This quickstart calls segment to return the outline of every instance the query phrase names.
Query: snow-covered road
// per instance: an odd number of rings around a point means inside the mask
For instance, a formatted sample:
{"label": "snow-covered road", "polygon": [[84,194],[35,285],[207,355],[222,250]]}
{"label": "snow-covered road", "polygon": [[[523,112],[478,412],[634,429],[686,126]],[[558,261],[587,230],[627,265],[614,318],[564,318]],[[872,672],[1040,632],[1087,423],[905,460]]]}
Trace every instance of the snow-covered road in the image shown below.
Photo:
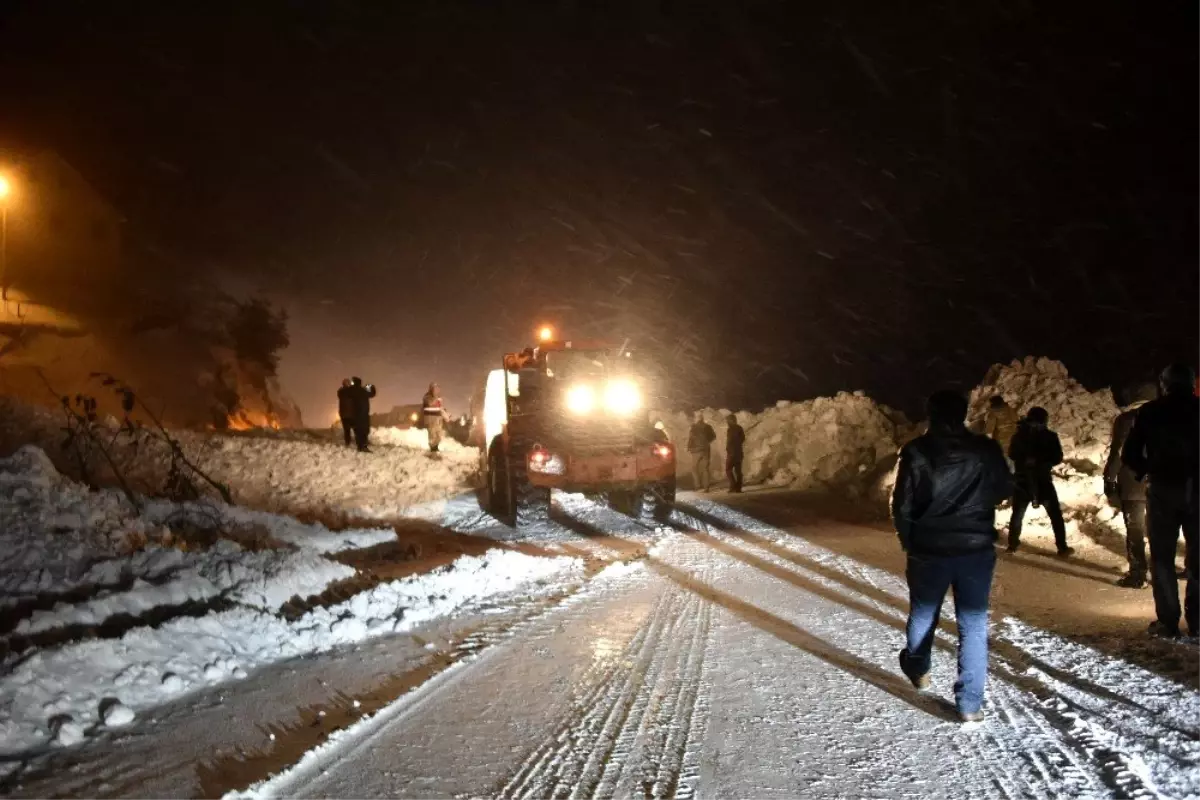
{"label": "snow-covered road", "polygon": [[698,501],[668,529],[652,533],[583,500],[565,498],[562,511],[571,534],[556,536],[564,548],[633,555],[627,567],[602,572],[571,599],[523,623],[520,631],[399,700],[375,718],[357,724],[254,792],[279,796],[650,796],[916,797],[939,796],[1188,796],[1200,787],[1198,694],[1136,667],[1113,661],[1017,622],[997,619],[987,723],[973,731],[953,721],[953,638],[942,632],[931,694],[916,694],[895,668],[904,617],[904,595],[900,580],[715,504]]}

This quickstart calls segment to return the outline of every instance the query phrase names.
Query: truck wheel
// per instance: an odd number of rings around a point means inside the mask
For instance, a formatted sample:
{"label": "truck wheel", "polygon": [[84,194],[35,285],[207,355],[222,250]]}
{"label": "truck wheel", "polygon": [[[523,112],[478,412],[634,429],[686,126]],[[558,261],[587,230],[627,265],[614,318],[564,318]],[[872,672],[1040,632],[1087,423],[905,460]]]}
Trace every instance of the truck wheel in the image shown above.
{"label": "truck wheel", "polygon": [[516,528],[524,527],[548,520],[550,507],[550,489],[546,487],[537,487],[529,482],[526,459],[529,446],[527,443],[520,443],[513,441],[507,461],[507,474],[512,502],[511,512]]}
{"label": "truck wheel", "polygon": [[487,510],[499,521],[506,524],[513,524],[506,465],[502,446],[498,442],[489,449],[487,457],[486,485],[487,495]]}
{"label": "truck wheel", "polygon": [[668,521],[675,504],[676,494],[676,478],[671,478],[651,484],[646,488],[643,498],[643,504],[649,511],[654,521],[664,523]]}

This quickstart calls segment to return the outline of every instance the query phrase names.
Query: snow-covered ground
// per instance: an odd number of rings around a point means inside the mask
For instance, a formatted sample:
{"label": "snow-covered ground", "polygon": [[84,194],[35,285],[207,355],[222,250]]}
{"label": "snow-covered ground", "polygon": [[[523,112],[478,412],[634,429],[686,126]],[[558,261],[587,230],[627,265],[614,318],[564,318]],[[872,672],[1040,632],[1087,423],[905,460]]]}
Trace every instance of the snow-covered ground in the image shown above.
{"label": "snow-covered ground", "polygon": [[[373,586],[338,604],[318,605],[294,620],[277,613],[286,602],[317,596],[334,582],[355,577],[355,568],[326,558],[326,554],[396,540],[393,529],[332,530],[272,514],[215,504],[176,505],[156,500],[139,516],[117,490],[94,492],[58,474],[41,449],[28,445],[0,463],[0,584],[3,588],[4,679],[0,682],[0,736],[4,755],[13,756],[47,744],[70,745],[81,741],[87,731],[128,724],[135,714],[207,685],[240,678],[262,665],[404,630],[482,598],[580,568],[578,562],[567,557],[541,558],[499,548],[482,556],[463,556],[447,568]],[[207,526],[197,545],[195,525]]]}
{"label": "snow-covered ground", "polygon": [[[600,575],[563,604],[518,624],[511,634],[456,670],[446,671],[372,715],[333,733],[290,768],[253,786],[239,796],[642,796],[917,797],[1197,796],[1200,791],[1200,692],[1003,613],[995,615],[987,722],[973,729],[956,724],[950,703],[954,678],[953,639],[948,630],[939,635],[932,692],[916,693],[896,669],[907,596],[901,575],[864,564],[720,503],[687,496],[670,529],[624,534],[632,523],[582,499],[568,498],[558,518],[534,534],[564,546],[595,552],[612,547],[645,555]],[[1047,584],[1045,574],[1013,561],[1004,565],[999,582]],[[896,548],[887,533],[862,529],[831,535],[863,537]]]}

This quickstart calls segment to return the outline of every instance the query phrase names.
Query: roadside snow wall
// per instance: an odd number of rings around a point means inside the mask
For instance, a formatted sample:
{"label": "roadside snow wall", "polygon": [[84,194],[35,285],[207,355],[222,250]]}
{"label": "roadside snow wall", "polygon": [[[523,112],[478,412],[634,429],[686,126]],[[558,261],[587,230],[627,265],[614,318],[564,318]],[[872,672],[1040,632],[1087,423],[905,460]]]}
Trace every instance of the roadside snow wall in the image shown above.
{"label": "roadside snow wall", "polygon": [[[312,517],[337,527],[363,521],[385,521],[403,515],[407,508],[446,498],[470,489],[478,471],[478,451],[448,441],[439,457],[430,456],[425,432],[382,429],[371,432],[372,453],[358,453],[325,432],[291,431],[259,431],[239,433],[172,431],[189,459],[216,480],[228,485],[237,504],[267,511]],[[73,461],[63,449],[63,415],[47,409],[27,405],[11,398],[0,398],[0,457],[32,443],[43,449],[58,468],[69,473]],[[134,443],[122,435],[113,449],[114,458],[135,490],[152,496],[160,492],[169,472],[171,453],[162,442],[145,436]],[[113,485],[102,462],[97,461],[97,475],[107,485]],[[115,435],[118,422],[110,417],[109,424]]]}
{"label": "roadside snow wall", "polygon": [[[893,465],[902,442],[907,441],[912,427],[903,414],[876,403],[861,392],[844,393],[801,402],[781,401],[759,413],[740,411],[735,414],[746,432],[744,471],[746,483],[810,490],[823,490],[858,496]],[[677,413],[661,417],[680,453],[678,472],[684,486],[690,486],[691,462],[685,450],[693,414]],[[713,427],[718,437],[713,446],[712,471],[715,480],[723,480],[728,409],[702,409],[706,421]]]}

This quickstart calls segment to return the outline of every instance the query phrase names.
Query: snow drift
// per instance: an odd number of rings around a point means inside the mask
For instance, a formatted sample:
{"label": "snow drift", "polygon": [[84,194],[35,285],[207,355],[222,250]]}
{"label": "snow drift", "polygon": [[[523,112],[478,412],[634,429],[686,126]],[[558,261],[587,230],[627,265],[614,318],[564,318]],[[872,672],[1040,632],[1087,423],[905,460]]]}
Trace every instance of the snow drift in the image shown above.
{"label": "snow drift", "polygon": [[[458,559],[446,568],[376,585],[330,607],[317,605],[295,620],[277,613],[292,598],[312,598],[337,581],[355,576],[354,568],[325,558],[326,553],[393,540],[396,533],[388,528],[335,531],[271,514],[214,504],[177,504],[152,500],[140,516],[117,490],[92,491],[59,474],[42,451],[28,445],[0,463],[0,648],[5,655],[0,668],[0,755],[14,755],[49,742],[65,746],[80,742],[89,731],[131,724],[136,714],[197,688],[246,676],[251,668],[403,630],[478,600],[581,568],[578,559],[537,557],[500,549]],[[191,526],[201,515],[220,532],[215,542],[198,548],[177,537],[168,524]]]}
{"label": "snow drift", "polygon": [[[237,504],[273,512],[307,516],[343,524],[364,520],[383,520],[400,516],[410,507],[445,498],[471,488],[478,469],[478,452],[450,441],[436,457],[429,453],[425,431],[381,429],[372,432],[373,453],[359,453],[331,438],[329,432],[289,431],[258,431],[239,433],[172,432],[189,459],[213,478],[230,487]],[[71,463],[62,450],[62,414],[6,398],[0,400],[0,454],[14,451],[23,444],[37,444],[62,468]],[[138,490],[153,495],[161,490],[169,470],[171,455],[165,444],[146,436],[131,442],[122,436],[113,450],[120,470]],[[109,425],[116,431],[117,421],[110,418]]]}
{"label": "snow drift", "polygon": [[[759,413],[740,411],[735,414],[746,433],[743,468],[746,483],[809,490],[827,490],[856,495],[894,464],[901,442],[906,441],[912,427],[903,414],[877,403],[861,392],[843,393],[801,402],[781,401]],[[676,413],[662,417],[673,442],[679,449],[679,476],[691,475],[691,464],[685,450],[693,414]],[[706,408],[701,411],[718,435],[713,447],[713,470],[715,479],[723,479],[727,409]]]}

